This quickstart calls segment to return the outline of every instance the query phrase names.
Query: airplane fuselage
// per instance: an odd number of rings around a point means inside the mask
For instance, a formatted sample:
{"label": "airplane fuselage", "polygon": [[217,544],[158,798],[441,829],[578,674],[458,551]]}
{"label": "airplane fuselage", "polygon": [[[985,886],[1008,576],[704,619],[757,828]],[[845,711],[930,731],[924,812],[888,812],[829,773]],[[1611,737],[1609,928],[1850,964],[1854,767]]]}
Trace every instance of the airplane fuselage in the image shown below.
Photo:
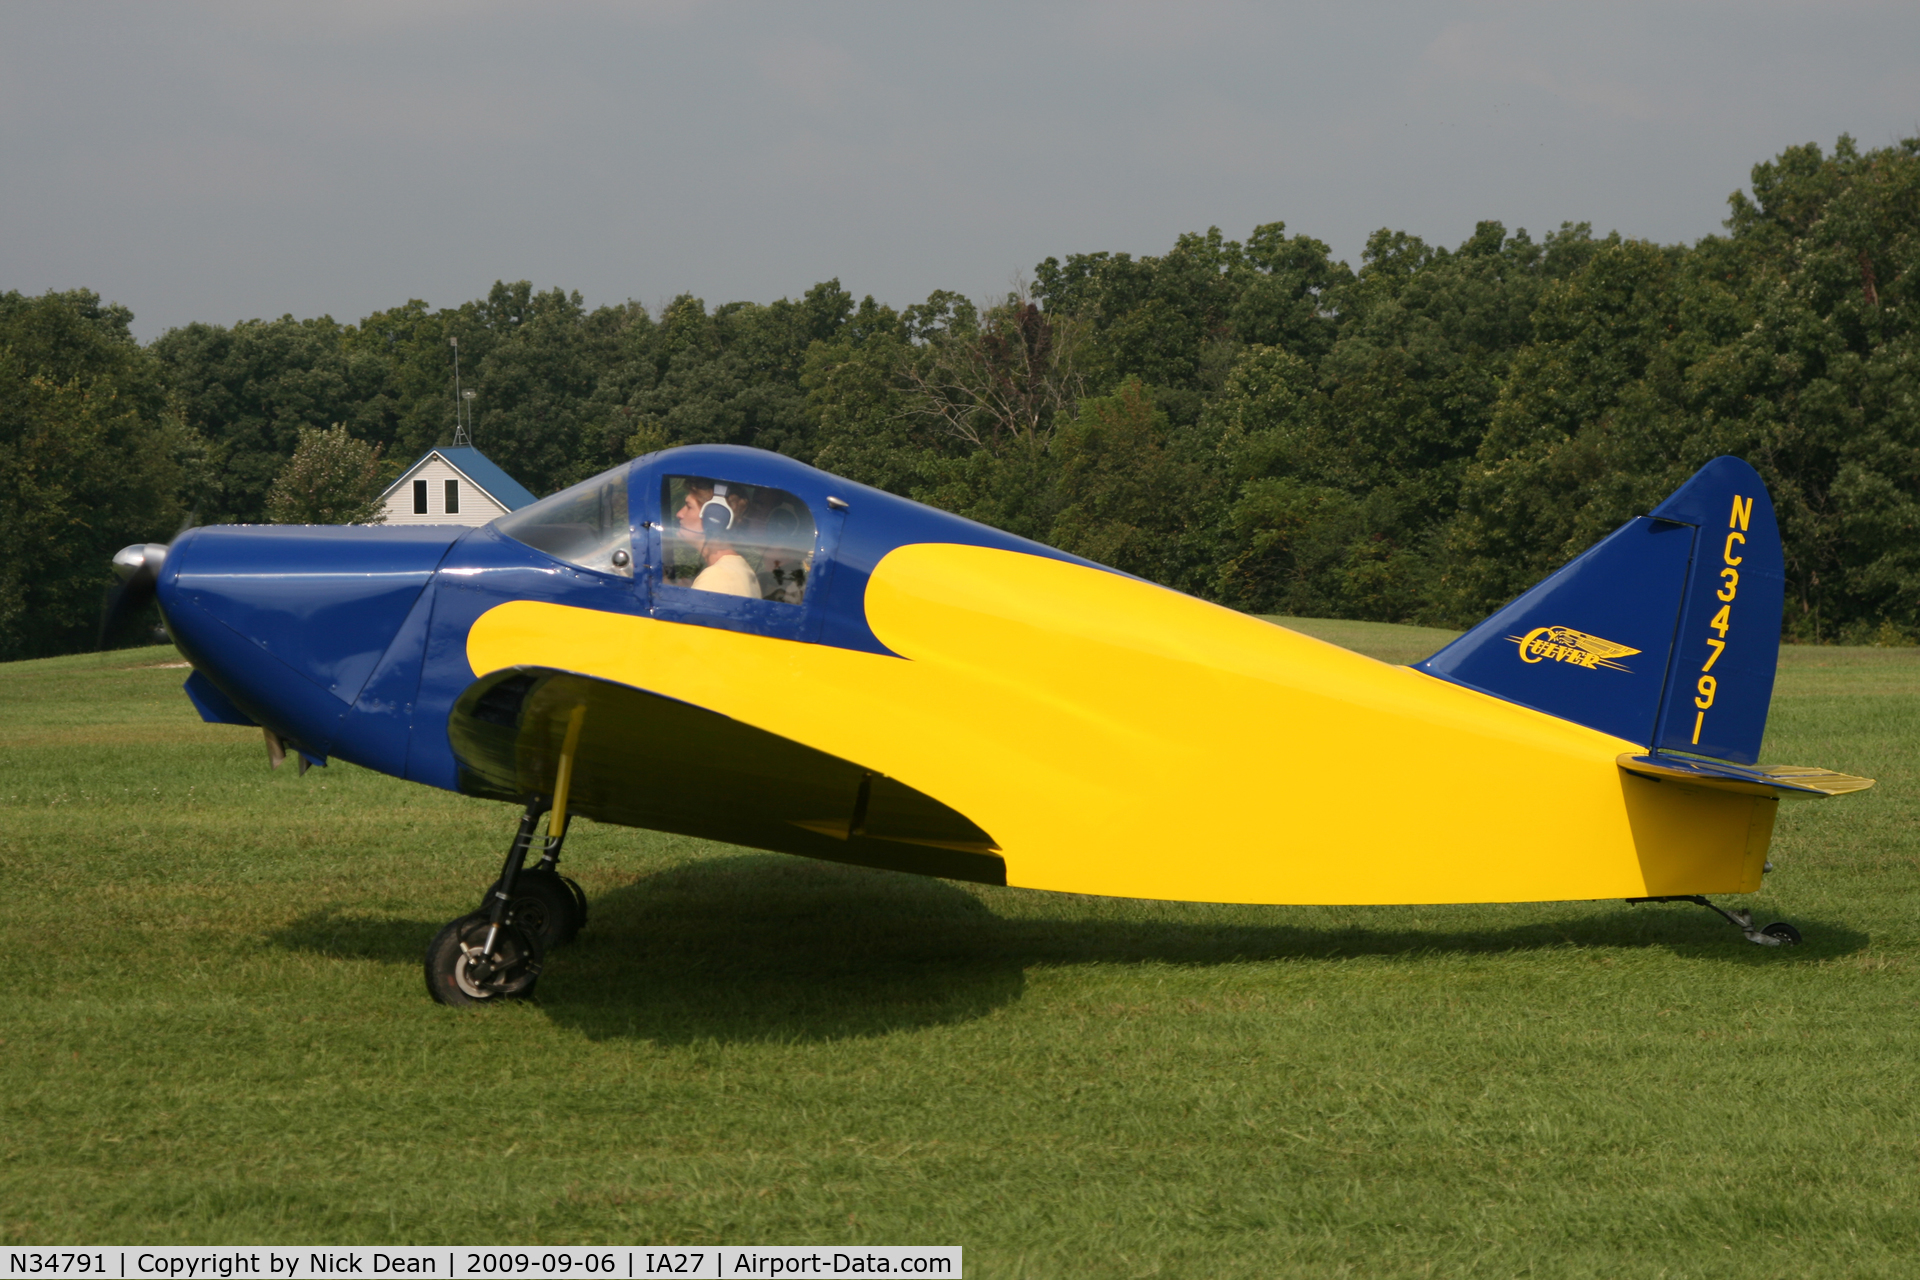
{"label": "airplane fuselage", "polygon": [[[577,812],[795,851],[1045,889],[1131,897],[1265,903],[1398,903],[1591,899],[1753,891],[1759,884],[1777,800],[1627,773],[1620,758],[1647,745],[1414,669],[1386,663],[756,450],[703,447],[644,457],[619,472],[619,524],[581,553],[553,554],[494,528],[212,528],[184,535],[169,553],[158,586],[167,625],[203,678],[195,697],[208,717],[263,725],[318,763],[332,756],[436,787],[516,799],[538,754],[517,702],[502,713],[497,748],[460,729],[463,697],[503,671],[559,673],[655,697],[663,735],[678,733],[667,703],[702,709],[753,737],[707,734],[709,759],[674,765],[675,806],[648,798],[677,743],[635,728],[616,750],[634,755],[584,781]],[[777,494],[792,549],[755,552],[763,579],[781,554],[798,567],[792,589],[749,600],[692,587],[674,570],[675,498],[696,474],[733,480],[742,522],[755,518],[738,491]],[[846,766],[845,781],[784,789],[757,763],[780,743]],[[865,826],[876,778],[949,825],[893,837]],[[1587,680],[1600,701],[1619,671],[1568,644],[1554,679]],[[595,716],[627,714],[582,692],[592,743]],[[1512,661],[1537,665],[1548,650],[1521,637]]]}

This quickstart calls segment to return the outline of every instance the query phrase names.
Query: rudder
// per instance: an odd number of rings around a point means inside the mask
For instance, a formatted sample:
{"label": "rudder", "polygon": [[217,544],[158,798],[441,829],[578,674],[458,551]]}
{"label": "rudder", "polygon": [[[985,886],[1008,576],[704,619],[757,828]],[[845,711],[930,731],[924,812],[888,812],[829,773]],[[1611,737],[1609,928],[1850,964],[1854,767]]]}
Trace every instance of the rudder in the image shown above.
{"label": "rudder", "polygon": [[1723,456],[1711,462],[1651,514],[1654,518],[1679,521],[1696,526],[1695,548],[1659,724],[1651,745],[1660,750],[1696,754],[1750,764],[1758,760],[1776,672],[1784,598],[1784,556],[1773,507],[1763,481],[1746,462]]}

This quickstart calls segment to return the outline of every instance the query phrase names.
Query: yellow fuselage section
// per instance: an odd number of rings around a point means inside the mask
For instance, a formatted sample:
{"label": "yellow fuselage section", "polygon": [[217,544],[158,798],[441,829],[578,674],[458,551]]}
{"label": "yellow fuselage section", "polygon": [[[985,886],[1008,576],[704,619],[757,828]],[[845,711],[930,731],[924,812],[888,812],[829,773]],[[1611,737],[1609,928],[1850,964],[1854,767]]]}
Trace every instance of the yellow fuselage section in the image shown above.
{"label": "yellow fuselage section", "polygon": [[686,701],[891,776],[963,813],[995,838],[1011,885],[1103,895],[1231,902],[1354,904],[1564,900],[1751,891],[1758,886],[1777,801],[1630,776],[1615,761],[1637,744],[1338,647],[1148,583],[1061,561],[972,546],[919,543],[894,550],[875,568],[864,599],[869,626],[897,657],[535,602],[506,603],[481,616],[468,635],[468,658],[477,675],[521,664],[574,671]]}

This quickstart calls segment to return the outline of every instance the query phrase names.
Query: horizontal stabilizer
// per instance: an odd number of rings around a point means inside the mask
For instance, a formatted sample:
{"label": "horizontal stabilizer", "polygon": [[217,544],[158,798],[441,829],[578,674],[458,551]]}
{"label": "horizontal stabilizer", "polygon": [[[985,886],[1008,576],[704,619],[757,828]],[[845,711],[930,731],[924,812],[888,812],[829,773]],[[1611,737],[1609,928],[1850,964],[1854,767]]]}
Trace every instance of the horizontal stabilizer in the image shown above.
{"label": "horizontal stabilizer", "polygon": [[1713,788],[1780,798],[1822,798],[1865,790],[1875,785],[1875,780],[1818,768],[1797,766],[1748,766],[1683,757],[1624,753],[1618,757],[1618,766],[1630,773],[1662,781],[1681,781]]}

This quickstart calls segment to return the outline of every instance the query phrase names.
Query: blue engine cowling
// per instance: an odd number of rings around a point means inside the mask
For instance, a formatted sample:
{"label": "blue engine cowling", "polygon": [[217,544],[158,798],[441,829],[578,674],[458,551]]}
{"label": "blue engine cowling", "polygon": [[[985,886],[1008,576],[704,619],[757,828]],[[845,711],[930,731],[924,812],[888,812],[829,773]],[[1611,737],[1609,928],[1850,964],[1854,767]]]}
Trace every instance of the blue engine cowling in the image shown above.
{"label": "blue engine cowling", "polygon": [[370,767],[390,766],[375,734],[361,752],[340,731],[374,672],[422,599],[422,592],[451,547],[472,530],[449,526],[214,526],[187,531],[169,548],[155,588],[171,636],[198,671],[247,717],[273,730],[317,762],[332,752]]}

